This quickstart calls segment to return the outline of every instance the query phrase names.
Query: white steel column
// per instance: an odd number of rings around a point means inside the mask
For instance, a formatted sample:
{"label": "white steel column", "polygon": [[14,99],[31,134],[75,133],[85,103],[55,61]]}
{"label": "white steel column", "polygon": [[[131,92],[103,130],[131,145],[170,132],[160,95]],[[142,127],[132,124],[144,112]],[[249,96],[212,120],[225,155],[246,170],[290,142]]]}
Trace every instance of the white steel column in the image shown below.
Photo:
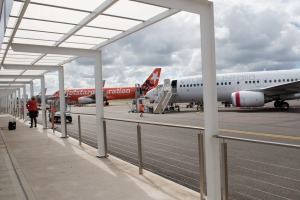
{"label": "white steel column", "polygon": [[33,81],[31,81],[30,84],[30,99],[33,95],[34,97],[34,92]]}
{"label": "white steel column", "polygon": [[9,97],[9,114],[12,115],[12,94],[10,94]]}
{"label": "white steel column", "polygon": [[204,109],[205,139],[205,148],[206,166],[207,188],[207,200],[221,200],[221,192],[220,169],[220,154],[219,139],[213,137],[213,135],[218,135],[218,119],[217,100],[216,77],[215,51],[214,24],[214,20],[213,3],[211,2],[205,6],[207,8],[201,10],[200,22],[201,30],[201,45],[202,63],[203,85]]}
{"label": "white steel column", "polygon": [[9,112],[9,96],[7,96],[6,99],[6,114],[10,113]]}
{"label": "white steel column", "polygon": [[103,95],[102,72],[102,63],[101,52],[100,50],[98,55],[97,53],[94,59],[95,59],[95,64],[94,68],[95,74],[95,85],[96,105],[96,118],[97,130],[98,150],[98,157],[105,157],[105,147],[104,136],[103,123],[104,119],[103,100]]}
{"label": "white steel column", "polygon": [[13,113],[16,118],[17,116],[17,90],[15,90],[13,94],[14,94],[14,106]]}
{"label": "white steel column", "polygon": [[65,114],[65,109],[66,111],[65,104],[65,100],[64,83],[64,70],[62,66],[58,71],[59,73],[59,90],[60,106],[60,110],[61,126],[62,138],[66,138],[67,136],[66,130],[65,125],[66,127]]}
{"label": "white steel column", "polygon": [[10,95],[8,95],[8,109],[6,110],[8,110],[7,114],[10,114]]}
{"label": "white steel column", "polygon": [[20,87],[18,90],[18,116],[20,120],[21,118],[21,96]]}
{"label": "white steel column", "polygon": [[26,89],[26,85],[24,85],[23,88],[23,102],[24,116],[24,118],[25,122],[27,119],[27,110],[26,106],[27,100]]}
{"label": "white steel column", "polygon": [[46,102],[45,95],[45,79],[43,75],[40,80],[41,80],[41,96],[42,112],[42,124],[44,129],[48,128],[46,126],[46,104],[45,100]]}

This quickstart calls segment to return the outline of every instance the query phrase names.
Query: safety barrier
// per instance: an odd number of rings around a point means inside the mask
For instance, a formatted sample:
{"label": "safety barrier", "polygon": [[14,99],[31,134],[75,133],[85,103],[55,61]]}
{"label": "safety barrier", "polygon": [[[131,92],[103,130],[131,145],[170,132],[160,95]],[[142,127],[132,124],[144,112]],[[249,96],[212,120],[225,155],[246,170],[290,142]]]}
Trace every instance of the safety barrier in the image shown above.
{"label": "safety barrier", "polygon": [[[204,129],[198,127],[186,126],[171,124],[152,122],[148,122],[136,120],[131,120],[112,118],[104,118],[103,127],[104,127],[105,145],[105,151],[113,155],[138,166],[139,168],[139,174],[143,174],[143,169],[146,169],[181,184],[200,192],[201,200],[205,198],[206,189],[205,184],[205,173],[204,144]],[[96,133],[91,133],[93,128],[83,129],[89,121],[84,119],[85,116],[96,116],[92,114],[72,113],[73,115],[78,115],[77,120],[78,126],[68,127],[68,135],[79,139],[79,145],[83,142],[93,146],[97,147],[96,140],[97,142]],[[162,132],[164,132],[163,127],[170,129],[178,130],[178,128],[192,131],[191,135],[185,137],[190,137],[191,144],[182,140],[181,141],[171,136],[171,143],[167,144],[160,142],[160,140],[170,140],[162,134],[155,135],[150,133],[146,126],[155,126]],[[184,154],[180,152],[183,147],[189,152]],[[193,164],[188,163],[191,158],[193,160]],[[124,130],[123,126],[127,126],[128,130]],[[174,141],[177,145],[171,145]],[[122,123],[117,126],[116,123]],[[77,123],[75,119],[73,123]],[[121,127],[117,131],[117,127]],[[193,155],[189,155],[191,151]],[[191,145],[195,148],[190,148]],[[179,163],[177,165],[173,163]]]}
{"label": "safety barrier", "polygon": [[[153,122],[112,118],[104,118],[104,131],[107,135],[106,152],[138,166],[140,175],[146,169],[171,180],[199,192],[202,195],[200,199],[204,199],[206,191],[205,180],[205,172],[204,143],[203,138],[204,130],[198,127],[176,125]],[[218,135],[214,137],[220,139],[221,151],[221,180],[222,200],[247,198],[254,199],[299,199],[300,195],[300,188],[298,183],[300,182],[299,169],[299,159],[294,161],[294,156],[298,157],[298,153],[299,145],[279,143]],[[79,139],[79,141],[97,147],[96,131],[93,119],[85,119],[85,116],[96,116],[92,114],[72,113],[78,115],[78,126],[68,127],[69,135]],[[282,152],[282,155],[277,155],[281,150],[277,147],[282,147],[295,149],[295,151]],[[286,160],[292,160],[291,166],[285,165]],[[280,164],[275,163],[278,159],[283,159]],[[241,141],[245,145],[238,145]],[[281,174],[286,174],[289,176],[285,177]],[[258,151],[262,155],[257,154]],[[254,159],[258,156],[258,160]]]}
{"label": "safety barrier", "polygon": [[[227,200],[229,195],[228,188],[229,188],[228,183],[228,149],[226,140],[230,140],[235,141],[244,142],[257,144],[274,146],[278,147],[291,148],[296,149],[300,149],[300,145],[296,145],[283,143],[279,143],[266,141],[249,139],[234,137],[225,136],[221,135],[216,135],[213,137],[221,139],[221,155],[222,163],[221,168],[222,176],[221,181],[222,179],[222,200]],[[275,194],[274,196],[269,198],[275,198]],[[299,183],[300,180],[295,180]],[[286,199],[288,198],[281,197],[281,198]],[[278,194],[277,197],[278,199]]]}

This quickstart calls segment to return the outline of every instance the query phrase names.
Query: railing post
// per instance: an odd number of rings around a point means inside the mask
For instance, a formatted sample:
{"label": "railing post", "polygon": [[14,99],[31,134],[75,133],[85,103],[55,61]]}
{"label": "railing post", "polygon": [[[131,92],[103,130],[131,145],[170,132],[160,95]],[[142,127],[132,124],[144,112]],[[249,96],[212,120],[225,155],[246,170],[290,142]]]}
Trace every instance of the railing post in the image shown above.
{"label": "railing post", "polygon": [[78,115],[78,132],[79,136],[78,134],[79,145],[81,145],[82,138],[81,137],[81,124],[80,115]]}
{"label": "railing post", "polygon": [[228,198],[228,168],[227,151],[227,143],[223,142],[221,144],[222,166],[222,200],[227,200]]}
{"label": "railing post", "polygon": [[108,152],[107,139],[107,133],[106,126],[106,122],[104,119],[103,124],[104,138],[104,143],[105,147],[104,152],[105,150],[104,154],[105,152],[105,157],[108,157],[108,153],[106,152]]}
{"label": "railing post", "polygon": [[200,200],[205,200],[206,193],[205,181],[205,156],[204,139],[204,135],[202,131],[200,131],[200,133],[198,135],[198,146],[199,164],[199,170],[200,178],[199,182],[200,190]]}
{"label": "railing post", "polygon": [[66,112],[64,110],[63,114],[64,113],[65,127],[66,139],[68,137],[67,128],[67,121]]}
{"label": "railing post", "polygon": [[142,152],[141,137],[141,128],[139,124],[137,126],[137,136],[138,152],[138,162],[139,170],[139,174],[143,174],[143,169],[142,156]]}
{"label": "railing post", "polygon": [[47,130],[48,127],[47,126],[47,110],[45,110],[45,116],[44,114],[45,120],[44,118],[45,122],[45,126]]}

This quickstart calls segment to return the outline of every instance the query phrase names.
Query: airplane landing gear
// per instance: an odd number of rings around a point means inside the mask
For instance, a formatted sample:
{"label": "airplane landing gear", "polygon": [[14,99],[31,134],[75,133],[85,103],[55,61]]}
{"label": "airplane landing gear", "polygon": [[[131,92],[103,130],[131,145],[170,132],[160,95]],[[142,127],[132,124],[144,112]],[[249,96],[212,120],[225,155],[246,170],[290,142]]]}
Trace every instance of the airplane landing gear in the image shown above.
{"label": "airplane landing gear", "polygon": [[274,102],[274,106],[275,108],[279,108],[284,111],[290,110],[289,109],[289,104],[288,103],[283,101],[278,101],[278,100]]}

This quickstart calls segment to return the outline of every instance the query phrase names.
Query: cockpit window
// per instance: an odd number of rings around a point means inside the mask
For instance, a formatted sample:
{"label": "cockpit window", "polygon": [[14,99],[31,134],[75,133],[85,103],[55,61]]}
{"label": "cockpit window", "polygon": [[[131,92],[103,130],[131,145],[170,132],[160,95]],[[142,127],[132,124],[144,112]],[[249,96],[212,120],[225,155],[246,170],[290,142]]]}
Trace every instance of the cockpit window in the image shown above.
{"label": "cockpit window", "polygon": [[157,89],[159,89],[163,87],[163,85],[159,85],[158,84]]}

